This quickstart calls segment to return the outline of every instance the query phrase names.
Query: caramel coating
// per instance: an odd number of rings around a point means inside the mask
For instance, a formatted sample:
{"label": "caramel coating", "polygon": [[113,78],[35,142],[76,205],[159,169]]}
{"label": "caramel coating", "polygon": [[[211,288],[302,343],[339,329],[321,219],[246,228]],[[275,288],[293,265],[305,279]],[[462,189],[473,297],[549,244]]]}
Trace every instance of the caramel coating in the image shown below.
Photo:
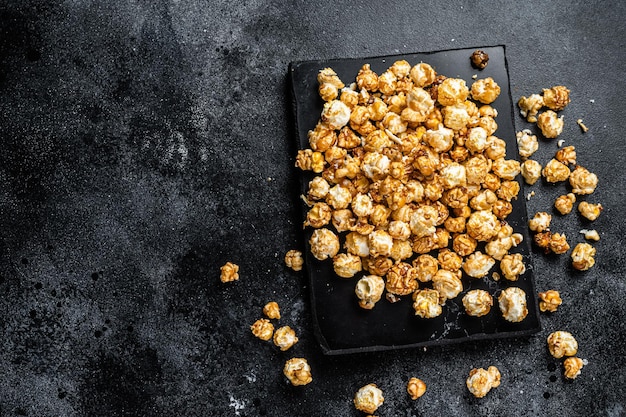
{"label": "caramel coating", "polygon": [[422,380],[415,377],[411,377],[407,384],[407,392],[412,400],[416,400],[422,396],[423,396],[426,391],[426,384]]}
{"label": "caramel coating", "polygon": [[363,412],[371,414],[375,412],[384,402],[383,392],[375,384],[371,383],[360,388],[356,393],[354,399],[354,404],[356,409]]}
{"label": "caramel coating", "polygon": [[238,265],[231,262],[228,262],[220,268],[221,272],[220,277],[221,282],[224,283],[235,281],[239,279],[239,275],[238,273],[239,269]]}
{"label": "caramel coating", "polygon": [[292,385],[297,386],[301,386],[306,385],[312,382],[311,368],[306,359],[302,358],[292,358],[287,360],[283,368],[283,372]]}
{"label": "caramel coating", "polygon": [[578,344],[576,340],[571,333],[564,331],[557,331],[552,333],[548,336],[547,341],[548,348],[551,354],[554,358],[559,359],[565,356],[572,356],[576,355],[578,348]]}
{"label": "caramel coating", "polygon": [[491,366],[486,370],[482,368],[477,369],[475,368],[470,371],[469,376],[466,381],[466,385],[469,391],[477,398],[483,398],[493,388],[500,386],[501,375],[497,367]]}
{"label": "caramel coating", "polygon": [[279,319],[281,318],[279,306],[277,302],[273,301],[271,301],[266,304],[263,308],[263,313],[267,318],[272,319]]}
{"label": "caramel coating", "polygon": [[541,312],[556,312],[557,308],[562,304],[562,300],[558,291],[554,290],[546,290],[548,291],[538,293],[539,301],[539,307]]}

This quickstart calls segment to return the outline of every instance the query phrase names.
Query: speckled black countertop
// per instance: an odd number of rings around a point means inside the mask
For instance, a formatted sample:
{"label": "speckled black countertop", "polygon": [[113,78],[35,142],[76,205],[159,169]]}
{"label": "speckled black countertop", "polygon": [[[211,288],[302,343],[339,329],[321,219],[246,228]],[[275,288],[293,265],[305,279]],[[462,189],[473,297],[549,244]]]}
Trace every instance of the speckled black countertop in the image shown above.
{"label": "speckled black countertop", "polygon": [[[358,387],[374,381],[386,395],[378,416],[626,416],[626,296],[623,205],[626,200],[624,121],[626,2],[555,1],[551,2],[386,2],[175,1],[8,1],[0,3],[0,416],[358,416],[351,399]],[[605,211],[592,225],[575,214],[552,220],[572,241],[582,241],[579,229],[593,227],[601,233],[595,267],[583,274],[572,271],[568,258],[533,253],[537,289],[559,288],[565,301],[556,314],[542,316],[542,332],[527,338],[474,342],[454,346],[325,357],[314,337],[306,276],[287,269],[281,260],[288,249],[303,247],[295,159],[295,134],[287,84],[287,67],[291,61],[384,55],[496,44],[505,44],[513,99],[562,83],[571,89],[572,103],[563,112],[566,122],[561,139],[577,148],[579,163],[597,174],[601,184],[588,201],[601,202]],[[301,341],[287,353],[254,338],[248,329],[271,299],[282,305],[282,323],[295,329]],[[545,337],[557,329],[572,331],[579,343],[579,355],[590,362],[574,382],[564,381],[560,362],[548,354]],[[470,368],[498,365],[503,384],[478,401],[469,394],[464,383]],[[308,358],[315,380],[306,387],[291,387],[281,374],[284,361],[294,355]],[[548,210],[563,187],[536,184],[528,212]],[[425,396],[414,402],[405,394],[406,380],[417,375],[429,385]],[[219,267],[228,260],[240,264],[240,281],[226,285],[219,282]],[[543,140],[535,159],[546,162],[556,152],[556,142]],[[574,121],[581,117],[590,130],[584,135]],[[532,127],[516,114],[516,128]]]}

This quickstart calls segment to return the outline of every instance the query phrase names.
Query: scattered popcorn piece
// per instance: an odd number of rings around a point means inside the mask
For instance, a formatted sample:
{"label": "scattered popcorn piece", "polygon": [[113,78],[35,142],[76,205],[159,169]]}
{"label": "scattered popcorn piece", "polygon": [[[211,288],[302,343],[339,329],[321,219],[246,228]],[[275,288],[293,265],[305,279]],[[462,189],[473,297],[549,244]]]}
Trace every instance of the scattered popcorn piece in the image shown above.
{"label": "scattered popcorn piece", "polygon": [[594,257],[596,253],[596,249],[588,243],[578,243],[573,250],[571,255],[572,261],[572,266],[576,269],[580,271],[585,271],[589,269],[594,266],[595,262]]}
{"label": "scattered popcorn piece", "polygon": [[549,250],[556,254],[564,254],[571,248],[567,241],[565,234],[556,233],[552,233],[550,237],[549,246]]}
{"label": "scattered popcorn piece", "polygon": [[564,109],[570,102],[570,98],[569,96],[570,90],[563,86],[555,86],[549,89],[543,89],[543,97],[544,105],[550,109],[556,111],[560,111]]}
{"label": "scattered popcorn piece", "polygon": [[500,262],[500,268],[505,278],[510,281],[517,281],[520,275],[524,274],[526,270],[525,265],[523,261],[523,255],[519,253],[513,254],[508,254],[504,256]]}
{"label": "scattered popcorn piece", "polygon": [[368,309],[372,309],[381,298],[385,287],[385,282],[380,276],[374,275],[366,275],[359,279],[355,288],[355,293],[359,301],[360,308]]}
{"label": "scattered popcorn piece", "polygon": [[375,384],[371,383],[360,388],[356,393],[354,399],[354,404],[356,409],[363,412],[371,414],[373,413],[383,404],[384,400],[383,393]]}
{"label": "scattered popcorn piece", "polygon": [[552,217],[549,213],[545,212],[537,212],[532,219],[529,220],[528,223],[530,230],[534,232],[541,232],[549,230]]}
{"label": "scattered popcorn piece", "polygon": [[442,312],[442,308],[439,303],[440,295],[437,290],[425,288],[417,291],[413,295],[413,307],[415,311],[415,315],[425,318],[433,318],[439,316]]}
{"label": "scattered popcorn piece", "polygon": [[577,123],[580,127],[584,134],[585,133],[588,131],[588,127],[583,123],[582,119],[577,119]]}
{"label": "scattered popcorn piece", "polygon": [[537,125],[540,129],[544,137],[551,139],[556,137],[562,133],[564,122],[563,120],[564,116],[559,117],[555,112],[551,110],[547,110],[539,115],[537,119]]}
{"label": "scattered popcorn piece", "polygon": [[576,200],[576,196],[572,193],[567,193],[569,194],[559,196],[555,201],[554,207],[563,215],[569,214],[573,208],[573,205]]}
{"label": "scattered popcorn piece", "polygon": [[284,367],[283,372],[292,385],[296,386],[300,386],[309,384],[312,380],[311,369],[306,359],[302,358],[292,358],[287,360]]}
{"label": "scattered popcorn piece", "polygon": [[487,275],[489,271],[495,264],[495,260],[490,256],[479,251],[477,251],[470,254],[466,259],[462,267],[466,274],[473,278],[481,278]]}
{"label": "scattered popcorn piece", "polygon": [[281,318],[279,306],[277,302],[273,301],[271,301],[266,304],[263,308],[263,313],[267,318],[272,319],[279,319]]}
{"label": "scattered popcorn piece", "polygon": [[286,351],[298,342],[295,332],[290,326],[284,326],[279,328],[274,332],[273,341],[276,346],[280,348],[281,351]]}
{"label": "scattered popcorn piece", "polygon": [[578,210],[582,216],[591,221],[597,220],[603,209],[603,207],[600,203],[596,204],[589,203],[585,201],[581,201],[578,206]]}
{"label": "scattered popcorn piece", "polygon": [[527,316],[528,312],[526,304],[526,294],[521,288],[515,287],[509,287],[501,292],[500,296],[498,297],[499,307],[503,316],[507,321],[514,322],[520,322]]}
{"label": "scattered popcorn piece", "polygon": [[235,281],[239,279],[238,270],[239,272],[239,266],[231,262],[228,262],[220,268],[221,270],[220,279],[222,283],[225,283]]}
{"label": "scattered popcorn piece", "polygon": [[533,135],[529,129],[525,129],[517,133],[516,137],[519,153],[522,158],[527,158],[531,156],[538,150],[539,144],[536,135]]}
{"label": "scattered popcorn piece", "polygon": [[574,379],[580,375],[582,367],[586,365],[585,361],[577,357],[569,357],[564,360],[563,364],[564,368],[564,376],[568,379]]}
{"label": "scattered popcorn piece", "polygon": [[527,184],[531,185],[535,184],[540,177],[541,177],[542,167],[540,163],[534,160],[528,159],[522,163],[520,169],[521,169],[521,173],[524,179]]}
{"label": "scattered popcorn piece", "polygon": [[558,291],[554,290],[549,290],[544,292],[540,292],[538,295],[540,300],[539,305],[540,311],[545,312],[555,312],[560,305],[562,304],[562,300]]}
{"label": "scattered popcorn piece", "polygon": [[471,87],[471,95],[473,99],[478,101],[484,104],[489,104],[496,100],[499,95],[501,90],[497,83],[490,76],[484,79],[480,79],[474,82]]}
{"label": "scattered popcorn piece", "polygon": [[488,65],[489,57],[487,53],[482,50],[478,50],[480,49],[474,51],[470,57],[471,62],[474,67],[478,69],[483,69]]}
{"label": "scattered popcorn piece", "polygon": [[479,317],[483,316],[489,313],[491,308],[493,305],[493,299],[487,291],[478,289],[468,291],[464,297],[462,298],[462,302],[466,312],[469,316]]}
{"label": "scattered popcorn piece", "polygon": [[477,398],[483,398],[493,388],[500,386],[501,375],[497,367],[491,366],[486,370],[482,368],[477,369],[475,368],[470,371],[469,376],[466,381],[466,385],[469,391]]}
{"label": "scattered popcorn piece", "polygon": [[590,194],[594,191],[597,186],[598,182],[598,178],[595,174],[590,172],[585,168],[579,165],[571,172],[569,179],[570,184],[572,187],[572,192],[575,194]]}
{"label": "scattered popcorn piece", "polygon": [[569,165],[575,165],[577,156],[574,146],[568,146],[560,149],[556,152],[555,159],[564,164]]}
{"label": "scattered popcorn piece", "polygon": [[407,387],[407,392],[413,401],[423,396],[426,391],[426,384],[422,380],[415,377],[411,377],[408,382]]}
{"label": "scattered popcorn piece", "polygon": [[531,191],[531,192],[527,194],[526,199],[529,200],[534,196],[535,196],[535,192],[533,191]]}
{"label": "scattered popcorn piece", "polygon": [[559,359],[565,356],[572,356],[576,355],[578,348],[578,344],[577,342],[571,333],[564,331],[557,331],[550,334],[547,339],[548,348],[551,354],[554,358]]}
{"label": "scattered popcorn piece", "polygon": [[559,148],[563,147],[563,146],[565,142],[565,140],[564,139],[560,139],[559,141],[558,139],[557,145]]}
{"label": "scattered popcorn piece", "polygon": [[551,183],[566,181],[570,176],[570,170],[567,165],[564,164],[555,159],[551,159],[545,166],[542,171],[542,174],[546,180]]}
{"label": "scattered popcorn piece", "polygon": [[267,319],[262,318],[253,323],[250,328],[254,336],[262,340],[266,341],[271,339],[274,331],[274,327],[272,323]]}
{"label": "scattered popcorn piece", "polygon": [[579,231],[581,232],[580,233],[584,235],[585,239],[593,241],[598,241],[600,240],[600,236],[598,232],[597,231],[592,229],[592,230],[583,229]]}
{"label": "scattered popcorn piece", "polygon": [[520,114],[527,119],[528,122],[533,123],[537,122],[537,118],[536,116],[539,111],[544,105],[544,100],[542,96],[538,94],[533,94],[528,97],[523,96],[519,99],[518,104],[520,110]]}
{"label": "scattered popcorn piece", "polygon": [[353,278],[356,274],[362,270],[362,265],[361,258],[353,254],[347,253],[339,253],[333,257],[333,268],[336,275],[343,278]]}

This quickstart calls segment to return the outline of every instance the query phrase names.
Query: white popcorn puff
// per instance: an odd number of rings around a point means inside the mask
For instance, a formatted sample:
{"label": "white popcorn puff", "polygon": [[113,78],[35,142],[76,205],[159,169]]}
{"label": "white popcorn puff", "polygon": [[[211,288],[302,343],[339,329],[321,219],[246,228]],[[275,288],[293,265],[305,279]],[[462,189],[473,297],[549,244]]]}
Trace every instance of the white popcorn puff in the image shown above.
{"label": "white popcorn puff", "polygon": [[419,123],[426,121],[428,115],[433,111],[434,107],[434,102],[431,97],[429,93],[423,89],[419,87],[413,87],[409,92],[406,97],[407,97],[407,108],[414,112],[417,116],[416,120],[411,121]]}
{"label": "white popcorn puff", "polygon": [[444,303],[448,299],[452,299],[458,296],[463,290],[463,285],[458,273],[453,272],[443,269],[439,269],[432,278],[433,288],[435,290],[439,293],[440,303]]}
{"label": "white popcorn puff", "polygon": [[500,386],[501,375],[497,367],[491,366],[486,370],[482,368],[477,369],[475,368],[470,371],[469,376],[466,381],[466,385],[469,391],[477,398],[483,398],[493,388]]}
{"label": "white popcorn puff", "polygon": [[385,282],[380,276],[374,275],[364,275],[357,283],[355,289],[355,293],[359,301],[360,308],[368,309],[372,309],[381,298],[385,287]]}
{"label": "white popcorn puff", "polygon": [[360,388],[356,393],[354,399],[354,404],[356,409],[365,413],[372,414],[382,405],[384,401],[383,392],[375,384],[371,383]]}
{"label": "white popcorn puff", "polygon": [[365,154],[362,162],[361,169],[365,176],[370,179],[375,181],[380,180],[387,176],[389,172],[391,162],[387,156],[376,152],[369,152]]}
{"label": "white popcorn puff", "polygon": [[469,95],[469,91],[464,80],[455,78],[447,78],[438,86],[438,102],[444,106],[450,106],[465,101]]}
{"label": "white popcorn puff", "polygon": [[473,154],[483,152],[487,148],[488,144],[488,133],[484,128],[480,127],[474,127],[469,130],[467,138],[465,144],[466,148]]}
{"label": "white popcorn puff", "polygon": [[353,212],[356,216],[361,217],[367,217],[372,213],[373,209],[373,204],[372,200],[370,196],[366,194],[358,194],[352,199],[351,206]]}
{"label": "white popcorn puff", "polygon": [[325,104],[321,115],[321,119],[332,129],[339,129],[348,124],[350,120],[350,116],[351,112],[350,108],[342,102],[338,100],[331,100]]}
{"label": "white popcorn puff", "polygon": [[416,291],[413,295],[413,307],[415,311],[415,315],[425,318],[433,318],[439,316],[442,312],[442,308],[439,302],[440,300],[440,293],[436,290],[426,288]]}
{"label": "white popcorn puff", "polygon": [[409,76],[416,86],[420,87],[424,87],[429,85],[433,83],[437,75],[435,71],[429,64],[425,63],[419,63],[411,68]]}
{"label": "white popcorn puff", "polygon": [[572,356],[576,355],[578,348],[578,344],[576,340],[571,333],[564,331],[557,331],[552,333],[548,336],[547,341],[548,348],[551,354],[554,358],[559,359],[565,356]]}
{"label": "white popcorn puff", "polygon": [[469,291],[466,295],[463,296],[462,300],[465,310],[468,315],[476,317],[480,317],[488,314],[493,304],[493,300],[491,296],[487,291],[479,289]]}
{"label": "white popcorn puff", "polygon": [[389,223],[388,228],[388,232],[393,239],[400,240],[407,240],[411,235],[411,230],[409,224],[403,221],[394,220]]}
{"label": "white popcorn puff", "polygon": [[443,123],[446,127],[457,131],[462,129],[466,127],[470,121],[470,117],[467,110],[466,106],[462,103],[458,103],[451,106],[447,106],[443,107],[441,111],[443,116]]}
{"label": "white popcorn puff", "polygon": [[464,166],[460,164],[453,162],[445,166],[440,170],[441,182],[445,190],[456,187],[461,187],[467,184],[466,174],[466,170]]}
{"label": "white popcorn puff", "polygon": [[500,296],[498,297],[499,307],[503,316],[507,321],[514,322],[520,322],[527,316],[528,312],[526,305],[526,294],[521,288],[515,287],[509,287],[501,292]]}
{"label": "white popcorn puff", "polygon": [[438,212],[435,207],[427,205],[421,205],[412,213],[409,224],[411,230],[416,237],[421,237],[430,236],[434,234],[436,230],[436,226],[438,218]]}
{"label": "white popcorn puff", "polygon": [[451,149],[453,144],[454,135],[454,131],[445,127],[441,124],[434,130],[430,129],[425,132],[423,136],[423,140],[437,152],[445,152]]}
{"label": "white popcorn puff", "polygon": [[585,271],[589,269],[595,265],[595,261],[594,257],[596,253],[596,249],[588,243],[578,243],[571,252],[572,266],[579,271]]}
{"label": "white popcorn puff", "polygon": [[529,129],[525,129],[516,133],[516,137],[519,153],[522,158],[528,158],[534,154],[538,149],[539,145],[536,135],[535,137]]}
{"label": "white popcorn puff", "polygon": [[533,123],[537,122],[537,118],[536,116],[539,110],[543,107],[544,103],[542,95],[537,94],[533,94],[528,97],[523,96],[518,100],[518,105],[520,109],[520,114],[527,119],[528,122]]}

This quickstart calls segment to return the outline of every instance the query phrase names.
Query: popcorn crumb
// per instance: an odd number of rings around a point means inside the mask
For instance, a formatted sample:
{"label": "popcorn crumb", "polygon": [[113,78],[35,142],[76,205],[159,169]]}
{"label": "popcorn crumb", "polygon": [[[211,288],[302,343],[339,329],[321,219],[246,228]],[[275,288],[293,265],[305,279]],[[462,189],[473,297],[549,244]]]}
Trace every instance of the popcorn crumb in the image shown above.
{"label": "popcorn crumb", "polygon": [[557,144],[559,148],[563,146],[565,142],[565,140],[564,139],[560,139],[557,143]]}
{"label": "popcorn crumb", "polygon": [[593,230],[582,229],[579,233],[583,234],[585,238],[585,239],[593,241],[599,241],[600,239],[599,233],[595,230],[591,229]]}
{"label": "popcorn crumb", "polygon": [[582,119],[578,119],[577,122],[577,123],[580,127],[584,134],[585,133],[588,131],[588,127],[583,123]]}
{"label": "popcorn crumb", "polygon": [[527,194],[526,199],[529,200],[533,197],[535,196],[535,191],[531,191],[531,192]]}

